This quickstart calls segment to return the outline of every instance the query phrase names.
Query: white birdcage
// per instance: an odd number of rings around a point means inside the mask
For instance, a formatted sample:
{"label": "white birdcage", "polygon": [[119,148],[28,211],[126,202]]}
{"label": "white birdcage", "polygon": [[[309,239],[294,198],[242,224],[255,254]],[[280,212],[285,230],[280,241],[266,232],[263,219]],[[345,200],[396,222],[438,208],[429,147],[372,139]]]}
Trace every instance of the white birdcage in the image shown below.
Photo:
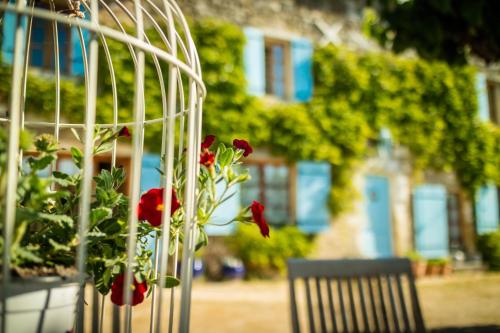
{"label": "white birdcage", "polygon": [[[0,120],[8,131],[7,176],[3,235],[2,304],[2,332],[21,332],[23,316],[18,317],[19,323],[9,322],[9,309],[13,303],[9,291],[17,288],[10,269],[9,250],[13,240],[18,172],[21,159],[19,136],[23,128],[42,133],[50,133],[59,141],[71,128],[82,133],[83,168],[80,204],[79,235],[80,241],[76,258],[79,286],[85,286],[85,231],[89,222],[90,203],[93,190],[93,133],[96,126],[117,130],[125,126],[130,127],[133,133],[130,144],[126,146],[114,142],[109,160],[111,167],[115,165],[123,150],[130,154],[129,193],[130,212],[128,222],[128,261],[125,285],[130,285],[136,243],[135,234],[138,222],[137,209],[140,197],[141,166],[144,149],[144,133],[154,126],[161,126],[161,136],[157,140],[162,156],[162,168],[161,187],[165,189],[162,234],[169,234],[174,158],[185,153],[185,170],[184,201],[185,217],[183,246],[174,243],[175,253],[169,256],[170,237],[156,238],[155,265],[155,272],[159,278],[157,287],[151,292],[150,332],[170,331],[177,325],[179,332],[189,332],[191,282],[195,242],[195,195],[199,163],[202,108],[205,92],[198,56],[185,18],[174,0],[134,0],[130,2],[97,0],[80,1],[66,0],[19,0],[0,3],[0,29],[12,29],[12,36],[3,36],[10,39],[12,53],[3,57],[3,62],[10,62],[12,75],[0,78],[11,82],[10,95],[4,106],[6,113]],[[27,86],[31,77],[29,68],[33,66],[30,49],[35,48],[33,26],[35,21],[51,25],[52,52],[49,59],[51,73],[44,72],[38,75],[54,80],[54,106],[50,118],[32,117],[26,103]],[[67,46],[59,38],[64,29],[73,36],[72,43],[79,45],[81,56],[82,78],[68,78],[60,55]],[[69,121],[76,116],[68,117],[61,97],[64,80],[80,81],[84,102],[81,111],[81,122]],[[123,88],[117,82],[121,76],[133,74],[134,78],[133,114],[131,119],[120,119],[119,91]],[[105,110],[109,110],[111,123],[96,123],[96,112],[104,112],[96,103],[98,94],[98,78],[104,75],[109,79],[112,101]],[[132,62],[131,73],[116,72],[113,63],[113,55],[108,45],[111,41],[124,45]],[[161,92],[161,117],[148,118],[148,103],[145,99],[145,82],[158,85]],[[102,332],[102,323],[111,321],[108,311],[104,311],[104,301],[94,297],[92,319],[92,332]],[[174,274],[180,277],[180,297],[174,297],[175,290],[171,288],[169,297],[160,292],[168,267],[173,267]],[[113,314],[113,331],[131,332],[132,328],[132,306],[126,305],[121,322],[115,323],[120,311],[115,307]],[[84,287],[80,290],[76,316],[76,330],[82,333],[84,320]],[[52,332],[54,328],[44,324],[53,313],[40,311],[37,332]],[[152,62],[154,76],[145,77],[146,61]],[[159,42],[151,42],[147,31],[153,31]],[[178,260],[182,262],[180,275],[172,263]],[[132,295],[130,291],[124,293],[125,303],[130,303]],[[29,282],[23,281],[22,289],[29,290]],[[55,163],[49,171],[55,172],[58,167]],[[175,307],[176,298],[181,303]]]}

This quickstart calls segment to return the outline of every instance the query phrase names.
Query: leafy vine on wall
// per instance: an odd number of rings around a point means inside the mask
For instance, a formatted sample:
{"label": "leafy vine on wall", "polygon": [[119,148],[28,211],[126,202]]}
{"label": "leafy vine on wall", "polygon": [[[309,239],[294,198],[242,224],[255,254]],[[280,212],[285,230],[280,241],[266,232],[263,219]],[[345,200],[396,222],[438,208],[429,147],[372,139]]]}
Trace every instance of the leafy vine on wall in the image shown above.
{"label": "leafy vine on wall", "polygon": [[[351,182],[355,168],[371,152],[367,144],[369,140],[377,142],[382,127],[391,129],[395,143],[408,147],[415,170],[433,169],[454,172],[462,187],[468,194],[473,194],[478,186],[493,181],[500,185],[500,130],[491,124],[483,123],[478,118],[475,85],[475,69],[469,66],[451,67],[443,63],[399,57],[389,53],[372,53],[358,54],[332,46],[316,48],[314,56],[314,97],[307,104],[287,103],[268,105],[263,101],[247,94],[243,61],[244,35],[240,27],[212,19],[192,21],[191,27],[199,53],[208,94],[204,107],[204,132],[216,133],[221,141],[229,142],[235,137],[247,139],[255,146],[268,149],[292,162],[300,160],[324,160],[332,164],[331,210],[334,215],[349,207],[354,193]],[[120,120],[131,120],[133,104],[133,63],[127,48],[110,40],[109,45],[117,78]],[[28,80],[27,111],[36,110],[42,114],[50,114],[54,106],[53,81],[33,76]],[[160,117],[162,112],[161,92],[158,84],[157,73],[152,59],[147,59],[145,87],[147,118]],[[84,104],[84,91],[78,81],[67,80],[63,84],[61,96],[64,116],[71,118],[81,115]],[[106,62],[102,60],[100,70],[97,122],[112,122],[112,98],[109,72]],[[161,126],[146,130],[146,145],[153,150],[158,149]],[[9,80],[0,80],[0,101],[6,101],[10,90]],[[149,36],[153,44],[161,41],[160,36],[151,30]],[[9,77],[9,68],[0,66],[0,77]],[[161,72],[167,85],[167,66],[161,65]]]}

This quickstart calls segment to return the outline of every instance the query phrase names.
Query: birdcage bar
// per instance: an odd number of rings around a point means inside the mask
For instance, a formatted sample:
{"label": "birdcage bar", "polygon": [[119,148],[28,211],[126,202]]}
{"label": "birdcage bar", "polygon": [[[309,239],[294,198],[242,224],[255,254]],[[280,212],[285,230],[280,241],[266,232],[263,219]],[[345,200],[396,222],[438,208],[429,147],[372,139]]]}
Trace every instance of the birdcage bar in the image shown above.
{"label": "birdcage bar", "polygon": [[[169,259],[174,263],[171,274],[176,278],[179,274],[176,263],[179,259],[179,234],[170,240],[170,226],[174,163],[174,156],[186,155],[186,181],[183,200],[185,213],[183,250],[181,258],[181,280],[179,332],[188,332],[193,259],[196,234],[196,188],[198,172],[198,156],[200,152],[201,118],[202,101],[206,93],[202,80],[199,60],[185,19],[174,0],[162,0],[163,10],[150,0],[133,0],[134,14],[119,0],[113,1],[135,25],[135,35],[128,34],[117,16],[104,0],[90,0],[81,4],[90,16],[90,20],[73,18],[58,12],[54,0],[48,0],[49,10],[37,8],[34,1],[17,0],[15,4],[0,2],[0,11],[16,15],[12,80],[8,116],[0,120],[9,126],[6,207],[4,234],[4,248],[10,248],[15,218],[15,207],[18,167],[22,166],[19,138],[20,129],[26,127],[52,130],[55,140],[59,142],[61,129],[81,129],[84,133],[83,174],[79,210],[79,244],[76,258],[79,282],[81,287],[77,305],[77,332],[84,332],[84,304],[86,244],[86,231],[88,227],[92,192],[94,135],[94,127],[119,129],[124,126],[133,128],[132,162],[130,190],[130,213],[128,223],[129,234],[127,240],[128,253],[124,285],[132,285],[138,219],[137,210],[140,194],[140,184],[145,128],[150,125],[162,123],[161,155],[162,159],[161,186],[164,190],[162,238],[156,239],[154,267],[157,283],[154,287],[150,312],[150,332],[173,331],[175,299],[175,287],[170,290],[168,316],[163,315],[164,298],[162,290],[168,271]],[[24,120],[32,30],[34,17],[51,23],[53,52],[55,91],[54,121]],[[60,24],[76,28],[82,54],[84,87],[85,91],[85,119],[83,124],[66,122],[61,117],[64,107],[61,103],[61,93]],[[122,43],[129,48],[135,71],[133,121],[120,121],[118,117],[118,90],[115,70],[111,52],[107,42],[108,38]],[[101,45],[111,81],[113,119],[112,123],[96,124],[96,110],[99,52]],[[161,92],[162,118],[146,119],[145,114],[146,107],[144,93],[145,57],[151,55]],[[94,288],[92,332],[102,332],[104,321],[105,297],[100,297]],[[11,282],[9,252],[4,250],[2,287],[6,290]],[[121,323],[124,332],[132,332],[132,305],[126,305]],[[144,29],[145,21],[158,33],[164,47],[159,48],[151,42]],[[98,22],[100,11],[107,14],[119,29],[114,29]],[[115,168],[118,147],[114,139],[111,151],[111,166]],[[166,85],[160,61],[164,61],[168,66],[168,80]],[[124,289],[125,304],[131,304],[132,295],[129,288]],[[118,307],[113,306],[113,318],[120,317]],[[90,41],[85,41],[83,30],[91,32]],[[189,92],[185,95],[183,81],[187,79]],[[122,330],[113,319],[113,332]],[[57,161],[49,169],[50,174],[57,170]],[[173,244],[175,250],[170,258],[169,249]],[[2,317],[2,331],[5,332],[6,322]],[[21,23],[23,19],[28,19],[26,28]],[[160,27],[159,19],[166,27],[165,31]],[[184,56],[182,62],[178,57],[178,52]],[[180,135],[176,143],[176,128]],[[175,28],[182,28],[182,36]],[[6,295],[1,299],[5,306]],[[168,326],[162,321],[168,318]],[[188,96],[187,107],[184,96]]]}
{"label": "birdcage bar", "polygon": [[[10,97],[9,118],[10,122],[9,127],[8,160],[7,161],[7,181],[6,188],[4,232],[4,249],[10,249],[15,220],[16,194],[18,175],[17,156],[19,149],[19,137],[21,125],[21,109],[22,85],[23,63],[23,46],[25,31],[21,23],[22,15],[17,15],[16,21],[14,45],[14,53],[12,67],[12,85]],[[2,286],[4,291],[8,290],[9,285],[11,278],[9,251],[3,250],[3,263]],[[25,1],[17,1],[14,8],[18,11],[25,7]],[[5,331],[6,323],[6,311],[2,311],[2,331]],[[2,304],[6,304],[6,300],[7,294],[3,294]]]}
{"label": "birdcage bar", "polygon": [[[0,3],[0,9],[8,12],[12,12],[27,16],[33,15],[35,17],[47,20],[56,20],[57,22],[78,27],[93,32],[97,33],[101,32],[106,36],[123,43],[128,43],[137,48],[148,53],[152,53],[156,55],[161,59],[175,66],[189,77],[195,81],[198,89],[199,89],[198,93],[202,96],[206,96],[206,88],[201,78],[200,73],[196,72],[193,67],[172,56],[171,54],[154,46],[129,35],[123,32],[120,32],[106,26],[95,26],[91,23],[85,20],[78,20],[37,8],[33,8],[32,11],[23,7],[18,9],[11,4]],[[193,40],[189,42],[193,45]]]}

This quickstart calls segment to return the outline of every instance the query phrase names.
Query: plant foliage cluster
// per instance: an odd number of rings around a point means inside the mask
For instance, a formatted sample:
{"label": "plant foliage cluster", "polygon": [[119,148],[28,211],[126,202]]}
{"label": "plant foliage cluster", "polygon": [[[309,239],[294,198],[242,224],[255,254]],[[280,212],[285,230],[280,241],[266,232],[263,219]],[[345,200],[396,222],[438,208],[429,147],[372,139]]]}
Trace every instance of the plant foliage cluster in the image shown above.
{"label": "plant foliage cluster", "polygon": [[[398,57],[388,53],[375,53],[357,54],[332,46],[320,47],[315,50],[314,63],[315,92],[310,103],[284,103],[268,105],[263,101],[247,95],[243,63],[244,34],[239,27],[215,20],[205,19],[192,22],[191,28],[199,53],[208,94],[204,106],[204,130],[208,133],[217,133],[220,141],[229,142],[234,136],[251,140],[255,147],[266,148],[290,161],[304,160],[324,160],[332,164],[333,181],[330,201],[332,212],[337,213],[348,206],[353,194],[351,181],[356,165],[372,152],[367,142],[377,142],[381,128],[390,128],[395,144],[408,147],[415,170],[432,169],[454,172],[465,191],[471,194],[482,184],[492,181],[500,182],[498,167],[500,163],[500,135],[497,129],[478,120],[475,86],[475,70],[469,66],[453,67],[440,62]],[[121,120],[132,120],[134,80],[133,62],[128,49],[119,43],[108,41],[117,78],[119,114]],[[161,117],[162,103],[157,71],[153,61],[149,57],[146,70],[146,118]],[[98,105],[98,122],[112,122],[112,99],[109,71],[106,62],[101,61]],[[49,112],[54,102],[49,92],[53,84],[45,80],[29,78],[28,83],[28,103],[36,104],[39,110]],[[63,87],[64,115],[81,114],[83,100],[75,82],[67,82]],[[161,130],[160,126],[147,128],[146,143],[152,150],[157,149]],[[152,28],[148,31],[150,40],[155,44],[161,39]],[[0,85],[0,98],[4,98],[9,89],[3,79]],[[165,83],[167,76],[167,66],[160,65]]]}
{"label": "plant foliage cluster", "polygon": [[[62,152],[52,136],[45,134],[34,138],[34,150],[31,150],[31,140],[24,139],[22,147],[26,154],[26,161],[19,173],[16,202],[16,216],[13,239],[10,249],[10,254],[12,269],[22,276],[46,274],[73,275],[77,247],[81,242],[78,231],[80,214],[79,203],[81,194],[83,153],[78,147],[72,147],[70,151],[72,159],[78,170],[74,175],[55,170],[50,177],[42,175],[56,163],[57,155]],[[104,294],[108,293],[115,277],[124,272],[127,261],[127,226],[129,206],[129,200],[120,190],[125,180],[125,171],[121,168],[114,168],[110,170],[103,170],[93,178],[96,193],[92,197],[88,228],[85,232],[87,249],[86,266],[88,276],[93,280],[97,289]],[[151,257],[153,252],[149,249],[148,241],[158,230],[146,223],[138,225],[136,265],[134,271],[139,281],[153,282]],[[109,130],[101,130],[97,129],[95,133],[93,156],[105,153],[111,150],[112,143],[119,135]],[[7,141],[5,133],[1,128],[0,135],[0,182],[4,190],[7,176],[5,171],[7,150]],[[3,190],[0,202],[4,208]],[[2,216],[0,230],[4,228]],[[30,135],[25,132],[24,136]]]}
{"label": "plant foliage cluster", "polygon": [[293,226],[288,226],[278,229],[271,228],[272,237],[263,242],[260,234],[253,228],[243,225],[239,225],[234,237],[227,238],[226,243],[234,255],[242,260],[246,271],[246,276],[252,278],[273,277],[280,274],[285,275],[287,267],[287,260],[290,258],[303,258],[308,256],[313,249],[313,242],[297,228]]}
{"label": "plant foliage cluster", "polygon": [[483,261],[488,264],[489,270],[500,271],[500,231],[496,231],[485,234],[479,236],[477,243],[478,245],[478,249],[482,256]]}

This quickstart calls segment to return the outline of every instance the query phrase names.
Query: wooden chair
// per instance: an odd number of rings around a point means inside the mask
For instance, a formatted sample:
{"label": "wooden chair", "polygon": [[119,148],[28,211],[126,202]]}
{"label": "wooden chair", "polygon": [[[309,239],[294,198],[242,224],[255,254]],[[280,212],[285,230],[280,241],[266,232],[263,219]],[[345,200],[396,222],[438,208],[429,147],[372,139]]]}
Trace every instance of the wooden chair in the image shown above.
{"label": "wooden chair", "polygon": [[[301,328],[312,333],[323,332],[426,332],[420,308],[414,279],[409,260],[400,258],[374,260],[314,260],[292,259],[288,260],[288,272],[290,291],[292,328],[294,333],[301,333]],[[304,298],[304,291],[306,302],[300,307],[296,297]],[[299,288],[298,284],[303,284],[305,289]]]}

